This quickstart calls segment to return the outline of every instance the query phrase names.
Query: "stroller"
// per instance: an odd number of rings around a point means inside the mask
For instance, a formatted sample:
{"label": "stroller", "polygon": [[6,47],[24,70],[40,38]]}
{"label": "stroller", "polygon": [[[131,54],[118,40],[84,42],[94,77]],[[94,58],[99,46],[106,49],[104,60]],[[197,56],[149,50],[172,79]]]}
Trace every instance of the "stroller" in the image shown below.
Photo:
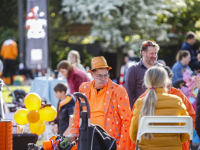
{"label": "stroller", "polygon": [[[52,148],[53,144],[55,146],[56,144],[56,150],[70,150],[74,149],[74,147],[78,142],[78,150],[116,150],[116,140],[107,133],[104,129],[97,125],[96,126],[91,124],[90,123],[90,109],[87,97],[81,93],[78,92],[74,93],[74,95],[77,99],[79,103],[80,107],[80,116],[79,135],[77,139],[71,143],[67,142],[68,138],[66,140],[62,139],[65,137],[54,137],[56,136],[51,137],[48,141],[45,141],[46,144],[45,145],[43,141],[43,148],[46,149]],[[83,107],[85,107],[86,105],[87,111],[83,111]],[[50,143],[50,147],[48,146],[49,144],[47,143]],[[62,144],[63,146],[65,148],[62,148]],[[80,100],[82,99],[83,101]]]}
{"label": "stroller", "polygon": [[[80,107],[80,123],[79,127],[78,146],[78,150],[116,150],[116,140],[107,133],[104,129],[97,125],[90,124],[90,108],[88,100],[86,96],[81,93],[77,92],[73,94],[77,99],[79,103]],[[86,106],[87,110],[88,111],[83,111],[83,107]],[[80,100],[80,97],[83,101],[84,99],[84,102]]]}

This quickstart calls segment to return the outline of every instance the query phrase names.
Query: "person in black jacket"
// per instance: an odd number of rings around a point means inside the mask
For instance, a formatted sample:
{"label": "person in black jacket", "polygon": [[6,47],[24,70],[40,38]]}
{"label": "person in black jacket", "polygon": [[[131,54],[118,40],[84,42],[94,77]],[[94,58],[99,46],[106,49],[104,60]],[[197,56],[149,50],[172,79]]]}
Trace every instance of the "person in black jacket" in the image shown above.
{"label": "person in black jacket", "polygon": [[73,95],[69,94],[66,95],[67,87],[68,86],[64,83],[58,83],[54,88],[55,95],[57,99],[59,99],[57,110],[57,117],[54,121],[55,125],[56,123],[58,127],[58,133],[61,135],[65,135],[65,132],[69,126],[69,123],[70,115],[73,115],[75,103],[76,101]]}
{"label": "person in black jacket", "polygon": [[190,67],[193,71],[196,70],[200,69],[200,64],[197,60],[196,56],[195,55],[195,51],[194,51],[192,46],[195,44],[196,40],[196,36],[194,32],[188,31],[190,32],[187,32],[186,36],[186,40],[182,45],[181,50],[185,50],[189,51],[191,56],[191,60],[189,64]]}
{"label": "person in black jacket", "polygon": [[198,136],[199,138],[200,136],[200,77],[198,76],[196,76],[195,79],[196,85],[199,90],[198,92],[197,99],[196,109],[195,124],[195,129]]}

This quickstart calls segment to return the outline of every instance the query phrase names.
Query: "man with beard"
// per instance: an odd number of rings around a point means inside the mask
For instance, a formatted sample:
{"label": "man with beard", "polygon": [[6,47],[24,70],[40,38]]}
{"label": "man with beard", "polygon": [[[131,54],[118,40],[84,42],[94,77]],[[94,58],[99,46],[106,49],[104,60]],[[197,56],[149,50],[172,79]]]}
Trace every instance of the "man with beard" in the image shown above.
{"label": "man with beard", "polygon": [[157,54],[160,48],[158,44],[154,41],[144,41],[140,49],[140,53],[142,54],[142,59],[137,63],[131,67],[129,69],[127,73],[125,83],[125,87],[127,91],[129,98],[130,103],[130,107],[133,108],[134,103],[137,98],[146,91],[146,87],[142,84],[144,83],[143,81],[144,75],[147,69],[155,65],[163,66],[157,62]]}

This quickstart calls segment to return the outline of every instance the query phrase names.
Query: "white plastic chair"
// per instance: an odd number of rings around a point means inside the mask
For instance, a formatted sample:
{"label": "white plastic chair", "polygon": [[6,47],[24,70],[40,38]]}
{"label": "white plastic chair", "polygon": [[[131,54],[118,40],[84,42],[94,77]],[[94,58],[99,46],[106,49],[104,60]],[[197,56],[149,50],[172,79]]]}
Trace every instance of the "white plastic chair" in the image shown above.
{"label": "white plastic chair", "polygon": [[[191,117],[189,116],[143,116],[140,121],[139,127],[138,130],[137,137],[136,150],[138,150],[138,144],[140,139],[143,134],[148,133],[188,133],[190,137],[190,140],[194,139],[193,138],[193,121]],[[185,123],[185,125],[154,125],[151,123]],[[190,141],[190,147],[191,147],[192,141]]]}

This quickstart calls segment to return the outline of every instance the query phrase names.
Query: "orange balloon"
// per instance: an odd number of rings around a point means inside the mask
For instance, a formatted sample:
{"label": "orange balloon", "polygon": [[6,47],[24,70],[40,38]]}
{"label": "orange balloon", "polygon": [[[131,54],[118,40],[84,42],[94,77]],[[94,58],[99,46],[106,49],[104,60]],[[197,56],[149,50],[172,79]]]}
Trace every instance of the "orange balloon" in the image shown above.
{"label": "orange balloon", "polygon": [[27,109],[20,109],[16,111],[14,115],[14,119],[16,123],[20,125],[24,125],[28,123],[27,117],[28,111]]}
{"label": "orange balloon", "polygon": [[45,107],[38,110],[40,111],[38,111],[40,115],[40,120],[47,121],[53,121],[56,117],[57,115],[57,111],[55,107],[53,106],[49,107],[51,106],[47,106]]}
{"label": "orange balloon", "polygon": [[45,125],[44,121],[40,120],[38,122],[34,123],[30,123],[29,126],[30,129],[33,134],[37,134],[38,135],[42,134],[45,130]]}
{"label": "orange balloon", "polygon": [[35,93],[30,93],[27,95],[26,96],[24,100],[25,107],[29,110],[38,110],[41,106],[41,99],[39,95]]}
{"label": "orange balloon", "polygon": [[27,119],[30,123],[34,123],[38,122],[40,118],[40,113],[39,115],[38,111],[32,110],[30,111],[29,111],[27,115]]}

